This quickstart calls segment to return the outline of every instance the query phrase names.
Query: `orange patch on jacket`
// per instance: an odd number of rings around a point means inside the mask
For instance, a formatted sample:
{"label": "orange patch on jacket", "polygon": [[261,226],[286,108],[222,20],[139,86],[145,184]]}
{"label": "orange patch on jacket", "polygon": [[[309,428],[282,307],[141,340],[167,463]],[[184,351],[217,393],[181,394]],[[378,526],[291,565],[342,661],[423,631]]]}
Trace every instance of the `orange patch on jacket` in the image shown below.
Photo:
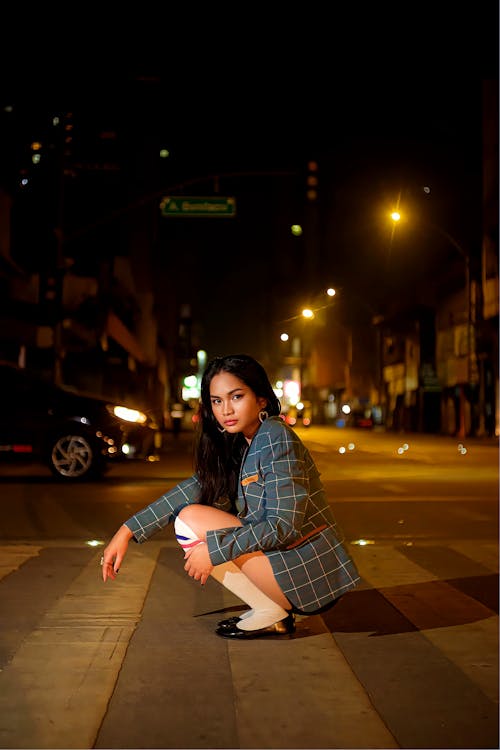
{"label": "orange patch on jacket", "polygon": [[241,486],[245,486],[258,480],[259,476],[260,475],[256,474],[247,477],[241,481]]}

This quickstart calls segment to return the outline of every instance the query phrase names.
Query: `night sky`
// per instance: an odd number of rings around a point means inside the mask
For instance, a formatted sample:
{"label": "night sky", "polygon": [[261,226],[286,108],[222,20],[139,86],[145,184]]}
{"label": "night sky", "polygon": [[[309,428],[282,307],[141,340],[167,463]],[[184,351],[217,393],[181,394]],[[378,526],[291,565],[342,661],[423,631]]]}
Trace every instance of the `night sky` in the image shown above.
{"label": "night sky", "polygon": [[[344,290],[352,315],[357,299],[363,298],[369,307],[379,309],[392,283],[427,273],[426,263],[407,255],[402,262],[380,217],[385,205],[396,200],[399,190],[427,216],[467,243],[475,242],[474,227],[480,203],[482,80],[498,78],[498,3],[481,1],[472,8],[457,8],[455,3],[423,3],[395,17],[397,6],[356,3],[348,11],[311,6],[301,14],[258,12],[258,7],[240,8],[241,19],[222,17],[223,10],[195,14],[188,25],[170,17],[125,19],[125,33],[110,34],[111,26],[86,19],[58,45],[46,44],[45,53],[31,56],[31,65],[4,69],[2,95],[26,113],[23,123],[27,129],[53,105],[72,107],[88,124],[113,129],[117,123],[130,134],[140,134],[143,148],[165,146],[171,155],[149,185],[137,186],[138,194],[179,188],[198,195],[210,195],[216,183],[203,176],[219,175],[219,194],[237,196],[236,219],[159,220],[153,270],[160,285],[167,274],[166,290],[176,287],[179,302],[191,304],[201,344],[212,354],[238,349],[260,354],[276,320],[293,312],[303,296],[329,282]],[[311,158],[319,162],[319,235],[314,282],[308,283],[300,266],[305,240],[293,243],[288,230],[295,217],[304,220],[304,168]],[[2,156],[4,167],[15,155]],[[22,124],[15,136],[22,142]]]}

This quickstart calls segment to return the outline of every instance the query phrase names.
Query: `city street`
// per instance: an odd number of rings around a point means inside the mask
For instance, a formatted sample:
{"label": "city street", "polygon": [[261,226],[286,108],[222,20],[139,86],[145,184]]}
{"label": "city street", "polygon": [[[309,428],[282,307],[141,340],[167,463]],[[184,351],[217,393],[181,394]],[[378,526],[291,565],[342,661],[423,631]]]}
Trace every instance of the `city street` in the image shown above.
{"label": "city street", "polygon": [[182,571],[182,555],[169,527],[143,546],[132,544],[116,582],[101,583],[99,561],[103,546],[124,520],[192,472],[192,434],[185,431],[176,438],[168,433],[158,463],[115,465],[101,482],[61,485],[42,465],[0,464],[0,488],[3,510],[0,526],[0,748],[498,748],[498,543],[499,456],[497,440],[413,435],[314,426],[297,430],[315,457],[336,518],[362,577],[361,584],[325,614],[297,618],[297,633],[288,640],[266,639],[237,644],[213,635],[216,622],[244,608],[241,602],[211,579],[201,588]]}
{"label": "city street", "polygon": [[[134,11],[133,29],[145,32],[147,54],[105,22],[80,51],[77,27],[53,22],[27,35],[12,24],[3,35],[16,40],[0,92],[0,655],[0,750],[339,750],[500,748],[498,599],[500,466],[498,168],[499,134],[498,3],[469,8],[433,2],[410,14],[356,5],[331,27],[322,6],[307,10],[288,30],[283,9],[232,45],[228,34],[214,41],[202,18],[199,44],[191,25],[177,50],[178,24]],[[348,75],[366,62],[370,72],[388,49],[376,76]],[[184,508],[186,500],[235,510],[239,518],[200,506]],[[288,432],[294,428],[308,450]]]}

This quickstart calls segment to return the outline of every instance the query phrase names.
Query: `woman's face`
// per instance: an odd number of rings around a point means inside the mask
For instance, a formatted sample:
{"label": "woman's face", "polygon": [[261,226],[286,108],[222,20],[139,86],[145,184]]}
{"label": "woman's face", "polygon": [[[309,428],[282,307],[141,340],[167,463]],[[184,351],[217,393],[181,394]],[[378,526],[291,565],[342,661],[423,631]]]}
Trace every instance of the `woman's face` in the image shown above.
{"label": "woman's face", "polygon": [[221,372],[212,378],[210,385],[210,397],[213,413],[219,425],[229,433],[233,434],[241,432],[249,443],[260,425],[259,412],[266,407],[266,399],[259,397],[241,380],[231,373]]}

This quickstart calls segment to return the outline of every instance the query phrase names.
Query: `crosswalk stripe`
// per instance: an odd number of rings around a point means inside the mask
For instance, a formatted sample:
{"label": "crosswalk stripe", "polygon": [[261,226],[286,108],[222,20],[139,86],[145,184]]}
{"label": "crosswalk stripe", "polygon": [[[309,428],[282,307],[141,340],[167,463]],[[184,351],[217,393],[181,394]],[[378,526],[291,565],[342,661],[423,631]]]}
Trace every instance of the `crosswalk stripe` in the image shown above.
{"label": "crosswalk stripe", "polygon": [[15,544],[5,545],[0,546],[0,580],[17,570],[24,563],[29,559],[37,556],[42,547],[37,545]]}
{"label": "crosswalk stripe", "polygon": [[[370,748],[398,748],[399,746],[374,708],[367,693],[324,625],[317,625],[319,631],[312,636],[280,642],[278,650],[274,642],[261,642],[256,650],[250,644],[228,643],[238,719],[239,746],[243,748],[305,748],[311,746],[311,736],[314,736],[314,747],[339,748],[363,748],[368,736]],[[280,693],[280,704],[290,706],[290,712],[278,714],[272,696],[277,689]],[[322,621],[319,616],[310,619]],[[274,735],[269,737],[269,727]]]}
{"label": "crosswalk stripe", "polygon": [[[12,660],[0,674],[0,747],[18,748],[22,736],[22,747],[55,748],[75,747],[75,737],[80,747],[92,747],[110,695],[113,690],[129,641],[140,616],[160,546],[152,542],[148,547],[148,555],[141,554],[132,547],[126,561],[132,577],[126,584],[119,581],[104,584],[100,580],[99,553],[86,565],[65,594],[48,611],[18,650]],[[22,730],[17,724],[21,714],[23,718]]]}
{"label": "crosswalk stripe", "polygon": [[491,616],[463,625],[429,630],[424,633],[425,637],[430,641],[468,676],[471,681],[477,685],[492,702],[498,703],[499,694],[498,681],[498,661],[499,657],[498,646],[499,622],[498,616]]}
{"label": "crosswalk stripe", "polygon": [[453,540],[448,546],[453,549],[474,561],[484,566],[493,572],[499,573],[499,544],[482,541],[479,544],[477,540],[466,539],[468,540]]}
{"label": "crosswalk stripe", "polygon": [[[454,663],[493,701],[498,701],[498,644],[499,618],[491,609],[447,583],[412,561],[392,545],[375,545],[354,549],[353,555],[360,569],[364,581],[375,588],[431,642]],[[495,557],[495,545],[486,545],[469,542],[463,542],[450,545],[452,549],[473,558],[477,563],[498,566],[498,549]]]}
{"label": "crosswalk stripe", "polygon": [[[74,573],[51,592],[50,603],[42,617],[43,596],[37,601],[38,620],[26,623],[24,637],[17,640],[15,652],[0,673],[0,747],[25,748],[109,747],[105,740],[115,737],[117,722],[124,721],[122,742],[130,738],[130,729],[141,737],[142,728],[127,715],[128,702],[140,689],[129,680],[143,664],[144,647],[160,616],[161,632],[167,635],[167,675],[157,675],[158,687],[176,692],[185,682],[185,669],[217,669],[220,705],[234,698],[234,713],[225,717],[224,737],[237,737],[239,747],[301,748],[309,746],[313,735],[315,747],[346,748],[398,748],[419,732],[424,747],[435,730],[437,746],[462,732],[460,711],[476,715],[490,737],[498,704],[498,618],[486,593],[474,597],[474,580],[498,569],[498,550],[496,544],[461,540],[438,546],[430,543],[349,545],[363,580],[360,587],[346,596],[347,616],[338,616],[336,607],[323,616],[297,617],[297,637],[279,642],[262,640],[244,644],[212,638],[220,602],[230,607],[236,599],[221,587],[197,587],[183,573],[177,544],[170,537],[143,545],[130,545],[124,569],[115,582],[102,583],[98,561],[102,551],[73,554]],[[0,548],[0,580],[21,574],[24,565],[44,565],[43,550],[58,543],[9,544]],[[178,735],[200,739],[202,728],[212,739],[221,736],[220,717],[214,716],[200,728],[186,725],[188,707],[168,719]],[[432,713],[404,725],[416,694],[424,705],[429,695],[440,696],[446,689],[439,728]],[[396,629],[374,633],[364,632],[363,623],[381,623],[394,612]],[[379,601],[387,609],[360,614],[360,606]],[[293,706],[293,713],[278,711],[271,695],[280,690],[280,706]],[[383,664],[387,671],[386,687],[375,669]],[[394,691],[401,693],[402,709],[395,708]],[[435,668],[436,682],[426,688],[426,679]],[[163,699],[152,690],[153,710]],[[147,657],[153,665],[164,645]],[[57,569],[57,558],[51,561],[50,575]],[[276,731],[269,746],[270,726]],[[163,602],[161,591],[169,592]],[[203,614],[198,621],[193,611]],[[227,664],[220,658],[227,653]]]}
{"label": "crosswalk stripe", "polygon": [[393,497],[389,498],[383,494],[376,495],[372,494],[360,494],[350,485],[346,493],[342,494],[341,490],[337,489],[334,496],[334,500],[331,504],[333,508],[340,503],[364,503],[375,504],[379,503],[386,504],[395,500],[396,498],[398,503],[451,503],[455,504],[462,503],[470,503],[473,498],[471,495],[451,494],[447,496],[443,495],[420,495],[408,494],[407,489],[399,488],[393,484],[389,490],[389,485],[384,485],[387,490],[393,493]]}
{"label": "crosswalk stripe", "polygon": [[394,586],[426,582],[432,580],[437,580],[435,575],[409,560],[403,555],[395,550],[393,544],[381,544],[377,543],[363,546],[350,545],[349,551],[356,563],[363,579],[369,583],[374,589],[389,585]]}

